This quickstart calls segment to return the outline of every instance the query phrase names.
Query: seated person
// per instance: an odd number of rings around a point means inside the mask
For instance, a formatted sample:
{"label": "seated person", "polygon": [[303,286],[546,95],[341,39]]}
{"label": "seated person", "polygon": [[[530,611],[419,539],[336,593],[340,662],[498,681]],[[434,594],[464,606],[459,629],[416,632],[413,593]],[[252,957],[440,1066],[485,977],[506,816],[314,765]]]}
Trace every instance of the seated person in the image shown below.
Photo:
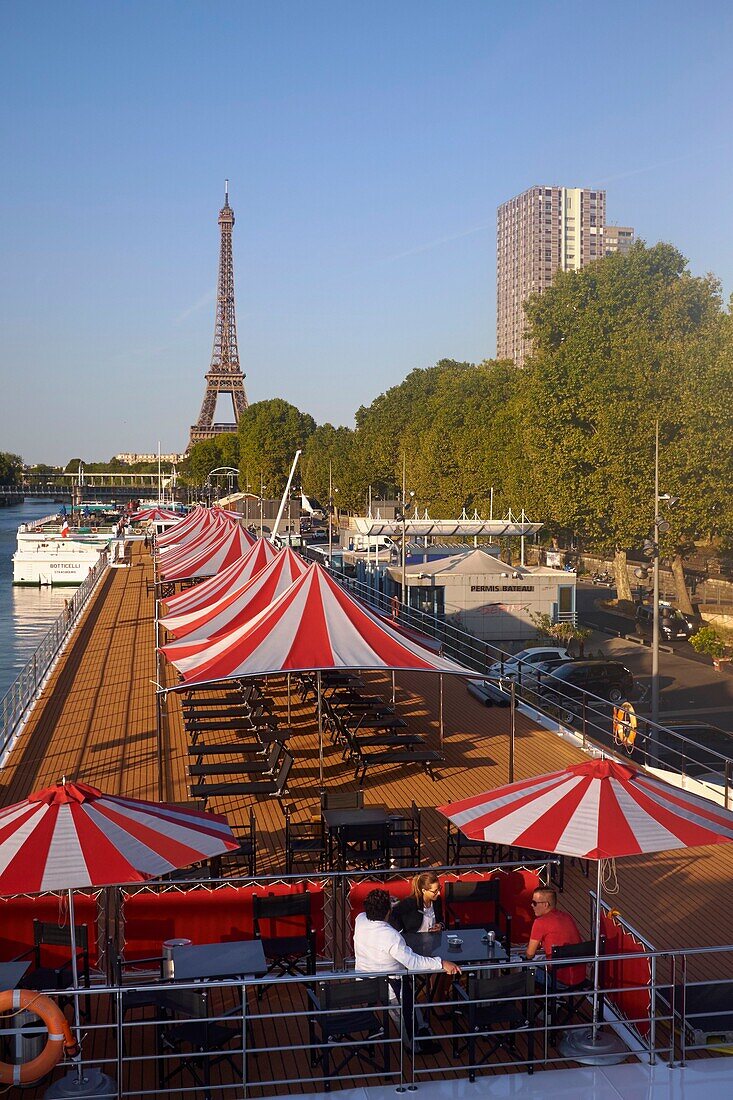
{"label": "seated person", "polygon": [[[538,887],[534,890],[531,904],[534,912],[534,918],[525,957],[529,960],[534,958],[541,947],[547,960],[551,959],[552,947],[577,944],[583,941],[573,917],[557,908],[557,891],[553,888]],[[579,984],[586,978],[586,964],[575,964],[556,968],[555,977],[559,985],[570,986]]]}
{"label": "seated person", "polygon": [[435,932],[442,931],[444,927],[439,878],[433,871],[428,871],[416,874],[412,880],[411,893],[393,908],[390,918],[390,923],[397,931],[408,934],[419,932]]}
{"label": "seated person", "polygon": [[[389,894],[385,890],[374,889],[365,898],[364,911],[356,917],[354,933],[355,971],[369,973],[398,974],[402,972],[412,972],[433,973],[442,971],[451,976],[461,974],[460,968],[455,964],[438,956],[426,957],[414,953],[407,945],[402,935],[389,924],[390,906]],[[412,1046],[413,1011],[411,983],[402,983],[402,1011],[405,1027],[406,1045]],[[426,1054],[436,1051],[437,1045],[423,1042],[421,1051]],[[391,997],[396,998],[397,991],[391,984]]]}

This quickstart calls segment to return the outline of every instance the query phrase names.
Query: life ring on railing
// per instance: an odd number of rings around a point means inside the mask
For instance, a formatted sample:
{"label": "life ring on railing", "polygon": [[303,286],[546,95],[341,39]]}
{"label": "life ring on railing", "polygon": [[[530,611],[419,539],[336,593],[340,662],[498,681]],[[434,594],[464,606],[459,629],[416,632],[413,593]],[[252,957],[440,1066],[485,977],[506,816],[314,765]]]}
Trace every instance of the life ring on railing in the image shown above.
{"label": "life ring on railing", "polygon": [[633,751],[637,733],[637,718],[634,707],[630,702],[624,702],[613,709],[613,732],[614,742],[625,747],[629,754]]}
{"label": "life ring on railing", "polygon": [[0,1013],[27,1010],[39,1017],[48,1029],[48,1038],[44,1048],[38,1056],[30,1061],[17,1065],[0,1062],[0,1083],[14,1085],[35,1083],[40,1080],[60,1062],[63,1054],[73,1057],[78,1054],[79,1048],[64,1014],[56,1002],[46,996],[31,990],[18,989],[0,992]]}

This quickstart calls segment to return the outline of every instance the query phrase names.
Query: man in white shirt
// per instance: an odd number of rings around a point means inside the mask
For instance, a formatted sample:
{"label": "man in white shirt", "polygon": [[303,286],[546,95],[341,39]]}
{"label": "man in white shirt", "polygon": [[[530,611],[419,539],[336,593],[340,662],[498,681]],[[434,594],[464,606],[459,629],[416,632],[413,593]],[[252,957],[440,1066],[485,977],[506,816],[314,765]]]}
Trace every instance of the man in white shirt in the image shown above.
{"label": "man in white shirt", "polygon": [[[385,890],[375,889],[368,894],[364,903],[365,911],[356,917],[354,934],[355,970],[368,973],[382,973],[393,974],[405,971],[429,973],[442,970],[450,976],[462,973],[457,965],[447,960],[441,960],[438,956],[427,957],[417,954],[408,947],[402,935],[388,923],[390,908],[389,894]],[[402,1011],[408,1040],[411,1044],[413,1021],[411,983],[402,982]],[[430,1044],[423,1042],[422,1047],[424,1053],[430,1052]]]}

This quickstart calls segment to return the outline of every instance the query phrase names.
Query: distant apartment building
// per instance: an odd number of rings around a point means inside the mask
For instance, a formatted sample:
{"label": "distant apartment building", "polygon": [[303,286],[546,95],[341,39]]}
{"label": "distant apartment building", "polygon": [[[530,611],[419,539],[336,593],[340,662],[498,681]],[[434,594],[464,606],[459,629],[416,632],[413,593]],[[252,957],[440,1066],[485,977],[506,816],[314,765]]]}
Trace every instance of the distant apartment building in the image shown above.
{"label": "distant apartment building", "polygon": [[511,359],[520,367],[531,349],[525,334],[526,323],[523,305],[529,294],[543,291],[550,286],[557,270],[574,271],[612,251],[626,251],[633,241],[633,229],[626,227],[610,227],[612,235],[606,246],[606,191],[575,188],[535,186],[501,205],[498,210],[497,227],[497,357]]}
{"label": "distant apartment building", "polygon": [[624,254],[628,252],[634,242],[635,236],[633,227],[626,227],[606,225],[604,231],[604,254],[607,256],[617,252]]}
{"label": "distant apartment building", "polygon": [[[159,457],[157,453],[121,453],[114,456],[114,459],[129,465],[133,465],[141,463],[149,463],[156,462]],[[180,453],[169,453],[159,455],[162,462],[175,464],[182,462],[185,456]]]}

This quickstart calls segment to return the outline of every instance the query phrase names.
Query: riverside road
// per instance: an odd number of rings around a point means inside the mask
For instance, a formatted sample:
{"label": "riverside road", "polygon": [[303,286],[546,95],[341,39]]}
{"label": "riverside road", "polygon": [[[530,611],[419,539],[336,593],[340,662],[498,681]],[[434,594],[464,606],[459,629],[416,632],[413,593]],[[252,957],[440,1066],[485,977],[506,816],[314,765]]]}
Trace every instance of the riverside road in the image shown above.
{"label": "riverside road", "polygon": [[[733,674],[715,670],[709,659],[699,657],[686,640],[667,645],[660,653],[660,721],[664,724],[686,723],[699,721],[711,724],[733,734]],[[593,628],[593,636],[586,645],[586,651],[595,655],[599,649],[608,657],[623,662],[634,676],[640,698],[636,708],[642,713],[649,713],[651,651],[649,645],[641,645],[621,637],[611,637],[610,633],[634,634],[636,628],[633,621],[598,607],[598,600],[609,599],[609,589],[579,583],[577,590],[578,617],[581,624]]]}

